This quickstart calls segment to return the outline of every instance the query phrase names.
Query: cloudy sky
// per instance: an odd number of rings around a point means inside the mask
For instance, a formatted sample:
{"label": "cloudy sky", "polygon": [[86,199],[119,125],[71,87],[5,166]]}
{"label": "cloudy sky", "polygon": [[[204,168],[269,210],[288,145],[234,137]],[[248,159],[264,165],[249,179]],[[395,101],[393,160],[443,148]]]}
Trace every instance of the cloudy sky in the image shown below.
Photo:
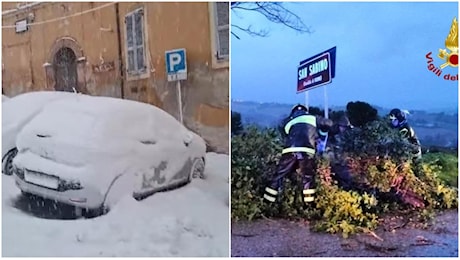
{"label": "cloudy sky", "polygon": [[[285,3],[284,5],[301,17],[304,23],[312,29],[312,33],[301,34],[286,27],[269,22],[261,14],[245,11],[231,11],[232,24],[244,27],[251,25],[253,29],[268,29],[270,34],[266,37],[253,37],[233,29],[241,39],[231,38],[231,99],[236,100],[289,103],[305,103],[305,93],[296,94],[297,70],[299,62],[335,46],[337,47],[336,68],[336,75],[331,84],[326,85],[329,106],[344,105],[350,101],[362,101],[385,107],[401,107],[407,109],[425,109],[456,108],[458,104],[458,81],[449,81],[442,78],[447,74],[458,75],[458,69],[448,66],[441,71],[441,78],[428,70],[426,55],[432,51],[433,64],[437,67],[446,62],[437,57],[439,49],[446,49],[445,42],[450,30],[453,19],[458,16],[458,3],[452,2],[437,3],[431,2],[382,3],[346,2]],[[324,106],[324,86],[309,91],[309,105]]]}

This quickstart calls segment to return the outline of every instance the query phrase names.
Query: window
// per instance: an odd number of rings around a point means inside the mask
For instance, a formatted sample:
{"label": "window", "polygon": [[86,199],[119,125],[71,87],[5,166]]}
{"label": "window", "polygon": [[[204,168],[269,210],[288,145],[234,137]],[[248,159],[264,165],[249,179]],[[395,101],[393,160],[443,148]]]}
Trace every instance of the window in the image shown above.
{"label": "window", "polygon": [[213,61],[214,65],[220,67],[223,65],[228,67],[229,53],[229,2],[215,2],[210,4],[211,24],[212,39],[213,54]]}
{"label": "window", "polygon": [[126,40],[125,42],[126,46],[126,58],[127,70],[128,76],[131,76],[143,74],[147,72],[146,59],[145,60],[144,21],[144,12],[143,8],[141,8],[129,13],[125,16]]}
{"label": "window", "polygon": [[219,59],[228,59],[229,53],[229,6],[228,2],[216,2],[215,5],[217,28],[216,27],[218,41],[217,39],[218,52],[217,55]]}

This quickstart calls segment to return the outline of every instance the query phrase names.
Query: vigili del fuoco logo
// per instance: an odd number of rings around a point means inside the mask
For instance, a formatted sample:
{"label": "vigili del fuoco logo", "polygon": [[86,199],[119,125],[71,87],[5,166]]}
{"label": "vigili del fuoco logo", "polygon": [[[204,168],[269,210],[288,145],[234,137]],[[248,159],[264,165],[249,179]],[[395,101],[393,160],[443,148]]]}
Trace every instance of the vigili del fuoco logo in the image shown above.
{"label": "vigili del fuoco logo", "polygon": [[437,57],[443,61],[444,63],[437,67],[433,64],[432,52],[427,53],[426,55],[428,66],[428,70],[432,72],[439,77],[441,77],[446,80],[458,81],[458,71],[456,75],[454,75],[447,73],[442,74],[442,70],[448,66],[455,68],[459,67],[458,66],[458,25],[457,20],[458,19],[454,18],[448,35],[445,41],[445,47],[449,50],[443,49],[439,49]]}

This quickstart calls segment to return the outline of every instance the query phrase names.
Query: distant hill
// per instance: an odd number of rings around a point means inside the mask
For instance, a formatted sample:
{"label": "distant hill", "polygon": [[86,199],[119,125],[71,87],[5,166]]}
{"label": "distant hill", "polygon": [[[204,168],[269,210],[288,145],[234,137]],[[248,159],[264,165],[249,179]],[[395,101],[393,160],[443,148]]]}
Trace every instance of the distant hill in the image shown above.
{"label": "distant hill", "polygon": [[[416,132],[423,145],[435,145],[449,147],[454,147],[458,145],[458,112],[452,109],[444,111],[437,110],[434,112],[429,112],[421,110],[409,110],[410,114],[408,118],[409,122]],[[268,103],[263,103],[248,101],[238,101],[232,100],[231,107],[232,110],[241,114],[243,124],[254,124],[263,127],[272,127],[277,125],[283,118],[287,116],[290,110],[294,104]],[[385,116],[392,108],[385,108],[370,104],[378,111],[379,116]],[[345,106],[333,106],[329,108],[335,111],[345,110]]]}

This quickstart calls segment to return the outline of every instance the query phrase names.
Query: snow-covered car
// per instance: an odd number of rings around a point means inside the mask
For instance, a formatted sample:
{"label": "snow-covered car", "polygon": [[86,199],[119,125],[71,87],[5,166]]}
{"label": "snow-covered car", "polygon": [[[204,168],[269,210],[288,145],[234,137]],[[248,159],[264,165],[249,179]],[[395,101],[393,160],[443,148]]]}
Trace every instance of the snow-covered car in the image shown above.
{"label": "snow-covered car", "polygon": [[16,183],[23,193],[30,194],[64,203],[75,207],[77,216],[99,214],[106,211],[123,196],[130,195],[137,199],[142,199],[156,192],[173,188],[188,183],[195,177],[204,178],[206,147],[204,140],[199,136],[186,128],[173,117],[164,111],[154,106],[139,102],[114,98],[89,96],[80,94],[68,99],[50,103],[22,129],[17,138],[18,153],[13,162]]}
{"label": "snow-covered car", "polygon": [[2,103],[2,172],[7,175],[12,175],[12,161],[17,152],[16,145],[16,136],[24,126],[26,124],[36,115],[41,111],[44,106],[55,100],[72,97],[77,94],[67,92],[45,91],[39,91],[37,92],[30,92],[18,95],[7,100],[4,99]]}

